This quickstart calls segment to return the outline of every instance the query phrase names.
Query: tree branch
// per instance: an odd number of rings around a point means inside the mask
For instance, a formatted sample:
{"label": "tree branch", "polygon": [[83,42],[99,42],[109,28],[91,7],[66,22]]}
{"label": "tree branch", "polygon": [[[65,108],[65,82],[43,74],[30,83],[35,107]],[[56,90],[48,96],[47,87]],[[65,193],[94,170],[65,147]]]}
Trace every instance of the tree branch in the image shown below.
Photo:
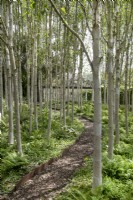
{"label": "tree branch", "polygon": [[103,29],[101,29],[101,33],[102,37],[106,44],[108,44],[108,43],[103,33]]}
{"label": "tree branch", "polygon": [[8,33],[4,22],[2,17],[0,15],[0,19],[2,23],[4,30],[4,31],[6,35],[6,37],[8,37]]}
{"label": "tree branch", "polygon": [[87,1],[89,4],[92,10],[93,10],[93,7],[90,1],[91,0],[87,0]]}
{"label": "tree branch", "polygon": [[87,15],[86,10],[83,4],[78,0],[77,0],[79,4],[80,4],[85,16],[86,22],[87,27],[92,37],[92,32],[89,25],[87,18]]}
{"label": "tree branch", "polygon": [[9,48],[9,44],[3,39],[1,35],[0,36],[0,41],[1,39],[3,43]]}
{"label": "tree branch", "polygon": [[78,33],[73,30],[68,24],[62,16],[56,7],[52,0],[49,0],[52,6],[57,14],[60,18],[63,23],[69,30],[73,35],[76,35],[74,36],[78,39],[82,46],[83,50],[85,53],[88,61],[93,71],[93,65],[89,55],[86,48],[84,43],[78,34]]}

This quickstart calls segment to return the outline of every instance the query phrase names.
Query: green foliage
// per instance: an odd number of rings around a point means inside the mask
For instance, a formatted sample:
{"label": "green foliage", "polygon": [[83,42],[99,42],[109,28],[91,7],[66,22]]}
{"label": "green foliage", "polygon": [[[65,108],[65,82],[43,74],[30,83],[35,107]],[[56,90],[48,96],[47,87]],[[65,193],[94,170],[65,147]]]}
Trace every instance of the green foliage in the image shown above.
{"label": "green foliage", "polygon": [[[119,145],[115,146],[114,151],[114,158],[111,160],[109,160],[107,155],[108,141],[108,113],[107,106],[103,104],[102,117],[102,140],[103,140],[102,144],[104,153],[103,154],[103,183],[100,187],[95,190],[92,190],[91,182],[92,172],[92,161],[90,164],[88,161],[88,157],[85,161],[85,166],[76,173],[72,181],[68,187],[67,185],[65,192],[60,195],[55,199],[60,200],[71,200],[75,199],[82,200],[119,200],[133,200],[133,183],[132,185],[133,179],[133,140],[132,121],[133,119],[129,112],[129,133],[132,133],[126,138],[125,130],[125,126],[124,105],[120,110],[119,114],[120,118],[120,131],[121,141]],[[84,115],[87,116],[89,111],[93,108],[92,104],[88,110],[89,105],[84,104],[82,112],[76,112],[81,114],[84,110]]]}
{"label": "green foliage", "polygon": [[28,164],[28,161],[26,156],[21,156],[15,152],[11,152],[13,153],[7,153],[7,156],[2,159],[2,163],[0,167],[1,175],[3,176],[12,170],[16,170],[21,169],[26,165]]}
{"label": "green foliage", "polygon": [[[133,134],[129,134],[128,137],[125,137],[125,135],[121,135],[121,141],[125,142],[123,143],[131,144],[132,146],[133,142]],[[130,133],[130,128],[129,131]],[[131,126],[131,128],[132,128],[132,127]]]}
{"label": "green foliage", "polygon": [[86,98],[86,94],[87,94],[87,101],[91,101],[92,97],[92,90],[88,90],[87,92],[85,91],[83,91],[83,99],[85,99]]}
{"label": "green foliage", "polygon": [[[52,133],[50,141],[47,141],[47,137],[48,115],[48,110],[46,109],[43,110],[43,117],[38,111],[39,117],[38,115],[39,123],[39,130],[34,129],[34,123],[33,126],[33,130],[31,134],[29,134],[29,110],[27,105],[23,104],[21,108],[21,126],[22,132],[23,150],[24,155],[22,156],[18,155],[15,151],[16,147],[16,140],[14,145],[10,145],[7,143],[8,139],[8,133],[5,127],[3,128],[4,132],[0,135],[1,139],[0,143],[0,177],[1,181],[0,186],[0,190],[6,192],[10,191],[13,187],[15,182],[22,176],[32,170],[35,166],[48,160],[53,157],[59,156],[64,148],[73,143],[78,135],[82,132],[83,128],[83,124],[76,118],[72,124],[71,116],[66,118],[66,126],[61,125],[63,124],[58,113],[53,114],[52,126]],[[5,123],[7,119],[6,120],[6,116],[3,121],[6,126],[7,123]]]}
{"label": "green foliage", "polygon": [[76,134],[76,131],[72,128],[68,126],[63,126],[59,129],[58,129],[57,133],[54,133],[53,136],[54,137],[57,139],[68,139],[70,136],[72,139],[73,135],[75,138]]}
{"label": "green foliage", "polygon": [[[7,131],[8,127],[7,125],[8,123],[6,115],[5,117],[3,116],[0,122],[0,127],[1,133]],[[2,137],[0,133],[0,139]]]}
{"label": "green foliage", "polygon": [[67,14],[66,11],[65,7],[62,7],[61,10],[63,13],[63,14]]}
{"label": "green foliage", "polygon": [[[102,199],[108,200],[112,199],[121,200],[131,200],[133,196],[133,187],[132,180],[127,178],[124,180],[116,179],[113,172],[111,176],[105,175],[104,174],[103,184],[95,190],[91,190],[92,163],[89,163],[87,160],[86,163],[85,167],[84,167],[77,172],[69,187],[67,186],[65,192],[57,198],[57,200],[64,200],[66,199],[71,200],[75,199],[82,200],[89,200],[87,199],[94,200],[104,200]],[[107,159],[106,157],[106,161],[104,157],[104,165],[110,165],[107,163]],[[112,160],[112,163],[114,163],[120,159],[122,161],[122,158],[117,159],[113,162]],[[91,166],[91,173],[89,173],[89,170]],[[117,166],[114,170],[113,168],[112,171],[116,171]],[[117,163],[117,165],[118,166],[119,163]],[[110,166],[109,170],[111,168]],[[108,166],[107,169],[108,171]]]}
{"label": "green foliage", "polygon": [[108,124],[108,117],[107,116],[103,116],[102,119],[102,124]]}
{"label": "green foliage", "polygon": [[114,158],[111,160],[110,160],[106,157],[104,157],[103,173],[105,176],[112,177],[116,179],[118,179],[122,181],[124,181],[128,179],[129,181],[129,179],[133,180],[133,161],[125,158],[119,155],[114,155]]}
{"label": "green foliage", "polygon": [[85,102],[82,107],[82,108],[77,107],[79,106],[75,106],[74,110],[76,115],[77,113],[78,115],[87,117],[89,119],[93,120],[94,106],[92,102],[86,102],[88,103]]}
{"label": "green foliage", "polygon": [[56,117],[52,122],[52,129],[53,133],[52,136],[57,139],[73,139],[78,136],[78,135],[83,129],[83,125],[78,119],[74,119],[74,123],[72,125],[72,121],[70,117],[67,117],[66,120],[67,125],[65,126],[61,125],[60,120],[59,122],[59,117]]}
{"label": "green foliage", "polygon": [[[48,115],[48,110],[46,109],[43,110],[43,116],[39,115],[39,130],[34,130],[30,135],[28,134],[29,122],[29,112],[26,104],[22,106],[21,118],[21,122],[23,142],[24,156],[20,156],[13,150],[15,149],[14,145],[8,147],[7,141],[8,137],[6,125],[6,118],[3,119],[4,124],[3,128],[4,132],[1,136],[0,157],[0,174],[1,182],[0,189],[3,191],[8,191],[12,188],[14,183],[24,174],[29,171],[37,165],[46,161],[53,157],[58,156],[64,148],[68,145],[73,143],[76,138],[83,129],[83,124],[77,119],[74,120],[73,125],[72,123],[71,116],[66,117],[66,126],[63,125],[63,120],[60,121],[60,117],[58,113],[53,114],[52,127],[52,135],[49,143],[46,138],[47,133]],[[59,200],[89,200],[108,200],[112,199],[123,200],[129,200],[133,199],[133,162],[132,160],[133,156],[132,151],[133,153],[133,124],[133,119],[131,114],[129,112],[129,135],[130,136],[126,137],[125,132],[125,124],[124,107],[121,107],[119,114],[120,118],[120,127],[121,141],[119,145],[115,146],[114,151],[115,154],[112,160],[107,159],[108,129],[108,115],[107,106],[103,105],[102,115],[103,151],[106,151],[103,154],[103,185],[94,191],[91,189],[92,179],[92,159],[85,158],[85,163],[84,167],[77,171],[70,185],[66,187],[66,191],[57,198]],[[75,109],[75,115],[85,116],[90,119],[94,118],[93,117],[93,110],[94,108],[92,103],[88,102],[83,104],[82,108],[78,108],[76,104]]]}
{"label": "green foliage", "polygon": [[5,192],[7,192],[11,189],[13,189],[14,184],[22,175],[26,173],[27,166],[29,163],[28,157],[26,155],[22,156],[21,156],[15,152],[5,153],[7,154],[2,160],[1,158],[0,171],[0,178],[1,182],[0,185],[0,189]]}
{"label": "green foliage", "polygon": [[[103,199],[110,199],[108,200],[113,199],[122,200],[126,200],[127,198],[128,197],[132,195],[131,193],[132,193],[133,186],[132,186],[130,181],[127,181],[124,183],[120,181],[110,177],[105,177],[103,183],[102,187],[100,188],[100,192],[103,196]],[[128,199],[130,200],[130,198]]]}
{"label": "green foliage", "polygon": [[119,145],[115,147],[114,152],[116,155],[120,155],[126,158],[131,159],[132,159],[133,155],[132,156],[133,149],[133,145],[129,143],[124,143],[126,142],[121,141]]}

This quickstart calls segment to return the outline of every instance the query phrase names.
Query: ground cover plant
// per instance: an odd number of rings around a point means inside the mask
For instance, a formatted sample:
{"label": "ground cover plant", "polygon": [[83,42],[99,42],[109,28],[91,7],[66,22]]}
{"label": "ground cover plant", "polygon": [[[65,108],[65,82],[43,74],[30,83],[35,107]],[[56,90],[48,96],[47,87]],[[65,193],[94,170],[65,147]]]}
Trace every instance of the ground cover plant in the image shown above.
{"label": "ground cover plant", "polygon": [[51,158],[59,156],[64,148],[69,145],[72,144],[79,135],[83,130],[83,125],[78,118],[75,118],[73,124],[70,117],[66,117],[66,126],[64,126],[61,120],[58,112],[53,112],[53,116],[52,125],[51,129],[52,133],[50,141],[47,140],[47,131],[48,113],[47,109],[43,109],[43,117],[39,115],[39,129],[37,130],[33,129],[32,133],[29,135],[29,118],[27,105],[23,105],[21,115],[21,124],[22,134],[23,148],[24,152],[22,156],[16,153],[15,145],[10,145],[7,143],[8,137],[7,117],[6,116],[3,118],[2,125],[1,129],[2,133],[0,137],[1,142],[0,147],[0,193],[4,193],[8,192],[13,189],[16,182],[25,174],[29,172],[38,165],[47,161]]}
{"label": "ground cover plant", "polygon": [[[129,113],[129,136],[127,137],[125,133],[124,114],[124,110],[122,106],[119,112],[120,116],[120,134],[121,140],[119,145],[115,146],[114,151],[114,156],[112,160],[108,159],[107,151],[108,145],[107,147],[108,137],[108,115],[107,106],[103,104],[102,117],[102,126],[103,132],[102,130],[103,150],[103,182],[102,186],[98,188],[94,191],[92,189],[92,158],[85,158],[85,164],[83,168],[76,172],[71,184],[67,186],[64,190],[64,192],[57,197],[56,200],[108,200],[112,199],[121,200],[132,200],[133,198],[133,145],[132,147],[133,141],[133,135],[132,128],[133,120],[132,113]],[[85,105],[83,107],[84,112],[80,112],[81,115],[86,115],[89,119],[92,114],[91,112],[92,104]],[[79,110],[77,109],[78,113],[79,115]]]}

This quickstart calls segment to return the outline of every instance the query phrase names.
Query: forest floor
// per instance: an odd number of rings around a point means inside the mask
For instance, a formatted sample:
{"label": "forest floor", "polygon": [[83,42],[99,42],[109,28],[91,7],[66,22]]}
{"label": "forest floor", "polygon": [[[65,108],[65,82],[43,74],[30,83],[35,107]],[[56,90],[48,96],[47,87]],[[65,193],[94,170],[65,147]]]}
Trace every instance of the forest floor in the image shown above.
{"label": "forest floor", "polygon": [[83,132],[75,142],[74,144],[68,147],[63,151],[61,156],[56,159],[53,159],[53,161],[46,164],[45,164],[43,169],[39,174],[33,173],[36,174],[32,178],[28,180],[23,184],[21,185],[13,192],[7,197],[1,198],[3,199],[16,200],[50,200],[54,199],[56,195],[63,191],[64,187],[69,183],[73,176],[76,171],[77,170],[83,166],[86,157],[92,155],[93,149],[92,141],[93,135],[93,123],[85,119],[81,119],[85,126],[85,130]]}

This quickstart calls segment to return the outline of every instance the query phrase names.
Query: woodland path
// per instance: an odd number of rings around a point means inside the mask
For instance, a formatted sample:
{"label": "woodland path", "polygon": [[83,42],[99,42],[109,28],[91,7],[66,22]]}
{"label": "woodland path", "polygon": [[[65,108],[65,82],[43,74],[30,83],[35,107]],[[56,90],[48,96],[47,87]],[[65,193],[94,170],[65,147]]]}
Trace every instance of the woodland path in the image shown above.
{"label": "woodland path", "polygon": [[40,174],[36,175],[31,179],[21,186],[17,188],[17,190],[11,194],[8,198],[8,199],[13,200],[51,200],[55,197],[57,193],[60,193],[63,189],[70,181],[75,171],[81,167],[83,165],[85,157],[91,155],[93,151],[92,139],[93,131],[93,123],[85,119],[81,119],[85,126],[85,130],[84,131],[75,142],[75,143],[64,150],[61,156],[45,166],[43,170]]}

